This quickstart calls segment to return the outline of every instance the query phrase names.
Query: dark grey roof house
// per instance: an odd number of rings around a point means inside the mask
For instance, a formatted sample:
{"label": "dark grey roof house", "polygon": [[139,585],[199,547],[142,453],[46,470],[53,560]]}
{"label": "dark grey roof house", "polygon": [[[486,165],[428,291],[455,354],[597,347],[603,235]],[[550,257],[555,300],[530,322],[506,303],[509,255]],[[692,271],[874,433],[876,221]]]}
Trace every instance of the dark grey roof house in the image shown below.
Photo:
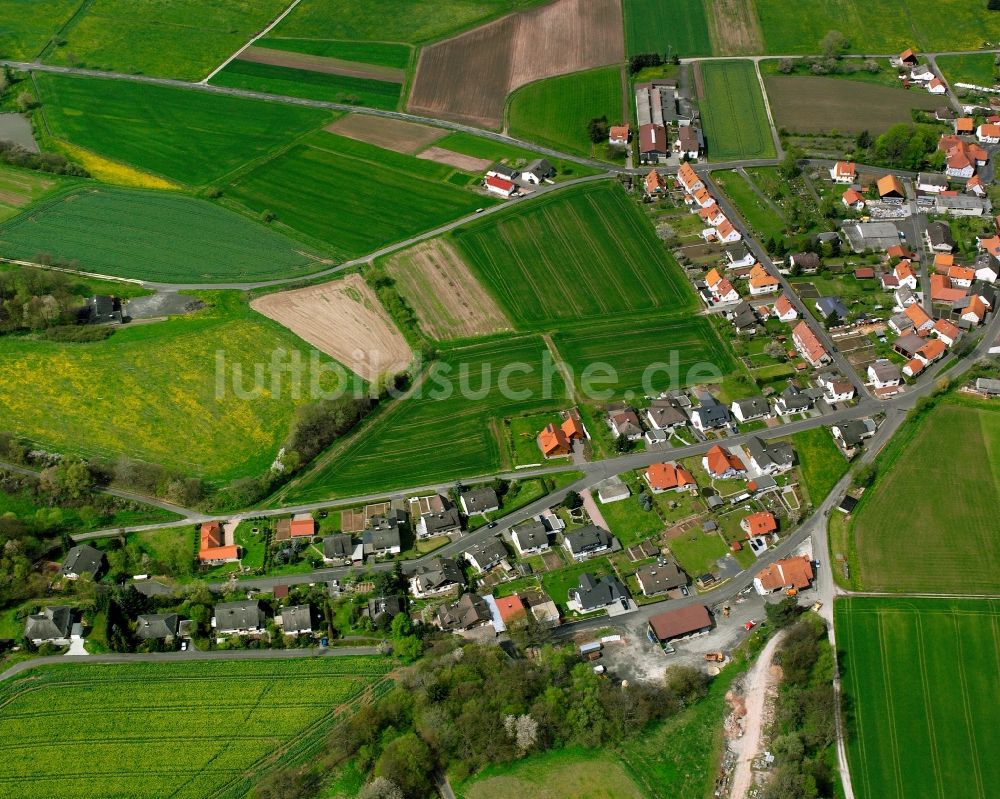
{"label": "dark grey roof house", "polygon": [[440,607],[435,618],[435,624],[443,630],[450,631],[463,631],[492,622],[492,616],[488,604],[481,596],[467,593],[454,603]]}
{"label": "dark grey roof house", "polygon": [[461,532],[461,519],[458,509],[454,507],[450,507],[438,512],[422,515],[416,525],[416,537],[425,538]]}
{"label": "dark grey roof house", "polygon": [[265,613],[257,600],[247,600],[217,604],[211,626],[219,633],[234,633],[238,634],[257,633],[264,630],[266,620]]}
{"label": "dark grey roof house", "polygon": [[647,420],[654,429],[672,429],[688,424],[688,417],[673,399],[654,399],[646,411]]}
{"label": "dark grey roof house", "polygon": [[688,583],[688,578],[675,561],[667,561],[664,565],[654,564],[647,564],[639,568],[636,573],[636,578],[645,596],[652,596],[664,593],[670,590],[680,588]]}
{"label": "dark grey roof house", "polygon": [[461,506],[466,515],[483,514],[498,510],[500,505],[499,499],[494,489],[490,488],[480,488],[466,491],[461,494],[460,499]]}
{"label": "dark grey roof house", "polygon": [[284,634],[291,635],[309,634],[313,632],[313,619],[312,608],[310,604],[288,606],[281,609],[281,628]]}
{"label": "dark grey roof house", "polygon": [[766,443],[755,437],[751,437],[747,442],[745,447],[750,456],[751,464],[756,470],[770,475],[782,473],[791,469],[794,464],[795,457],[792,445],[786,442],[774,442]]}
{"label": "dark grey roof house", "polygon": [[729,410],[721,404],[711,394],[704,394],[699,397],[701,406],[692,409],[691,414],[692,423],[697,429],[702,430],[724,427],[730,422]]}
{"label": "dark grey roof house", "polygon": [[379,530],[375,529],[366,530],[362,535],[363,555],[373,555],[398,554],[401,550],[401,542],[400,531],[397,526],[390,529]]}
{"label": "dark grey roof house", "polygon": [[931,249],[937,252],[953,252],[955,245],[950,227],[946,222],[940,221],[935,221],[928,224],[926,230],[926,238]]}
{"label": "dark grey roof house", "polygon": [[535,159],[526,165],[522,171],[521,176],[526,181],[537,184],[555,175],[556,171],[552,165],[545,159]]}
{"label": "dark grey roof house", "polygon": [[434,559],[427,564],[419,567],[411,581],[411,586],[415,595],[422,595],[443,593],[465,584],[465,576],[457,562],[453,560],[439,557]]}
{"label": "dark grey roof house", "polygon": [[772,415],[770,405],[767,399],[761,396],[757,396],[734,401],[732,407],[732,413],[738,420],[742,422],[759,419],[768,418]]}
{"label": "dark grey roof house", "polygon": [[494,537],[473,545],[465,552],[465,556],[469,563],[480,572],[485,572],[497,566],[508,554],[506,548],[501,541]]}
{"label": "dark grey roof house", "polygon": [[594,525],[588,525],[564,534],[564,546],[575,560],[583,560],[611,548],[614,539],[608,531]]}
{"label": "dark grey roof house", "polygon": [[867,438],[871,437],[875,433],[874,423],[868,423],[862,420],[849,420],[832,428],[835,437],[842,441],[844,447],[850,449],[858,446]]}
{"label": "dark grey roof house", "polygon": [[70,579],[77,579],[85,574],[89,574],[96,579],[102,571],[105,561],[103,552],[86,544],[75,546],[70,550],[59,571],[60,575]]}
{"label": "dark grey roof house", "polygon": [[323,544],[324,559],[331,561],[351,559],[353,548],[352,538],[346,534],[335,534],[324,537]]}
{"label": "dark grey roof house", "polygon": [[598,579],[587,572],[579,576],[578,586],[569,590],[568,599],[578,605],[581,612],[587,612],[599,609],[628,598],[628,594],[623,584],[615,576],[608,576]]}
{"label": "dark grey roof house", "polygon": [[529,521],[516,525],[511,530],[511,539],[519,555],[534,554],[549,548],[548,530],[540,520],[529,520]]}
{"label": "dark grey roof house", "polygon": [[840,321],[846,320],[848,315],[848,311],[839,297],[822,297],[816,300],[815,305],[816,309],[825,319],[832,314]]}
{"label": "dark grey roof house", "polygon": [[369,599],[366,610],[368,617],[376,624],[381,623],[383,619],[387,618],[390,620],[403,611],[403,602],[401,597],[395,596],[383,596]]}
{"label": "dark grey roof house", "polygon": [[777,409],[780,413],[786,414],[804,411],[810,409],[813,405],[813,400],[809,395],[802,391],[794,384],[790,383],[781,393],[777,399],[775,404]]}
{"label": "dark grey roof house", "polygon": [[68,606],[47,606],[38,614],[34,614],[27,617],[24,636],[34,644],[49,643],[54,643],[62,645],[68,643],[72,624],[72,609]]}
{"label": "dark grey roof house", "polygon": [[175,613],[168,613],[164,614],[144,614],[137,617],[136,634],[142,640],[161,639],[170,639],[176,636],[179,624],[179,616]]}
{"label": "dark grey roof house", "polygon": [[492,172],[498,176],[511,181],[518,179],[520,175],[520,170],[514,168],[501,163],[496,163],[490,167],[488,171]]}
{"label": "dark grey roof house", "polygon": [[122,323],[121,301],[116,297],[105,295],[95,295],[87,299],[80,315],[83,322],[93,324]]}

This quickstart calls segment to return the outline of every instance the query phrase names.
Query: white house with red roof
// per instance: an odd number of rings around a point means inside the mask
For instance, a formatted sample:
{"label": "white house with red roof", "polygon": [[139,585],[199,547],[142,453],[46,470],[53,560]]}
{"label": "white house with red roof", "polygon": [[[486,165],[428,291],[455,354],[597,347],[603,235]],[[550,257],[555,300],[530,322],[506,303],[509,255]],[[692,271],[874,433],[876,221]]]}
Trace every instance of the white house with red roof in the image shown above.
{"label": "white house with red roof", "polygon": [[792,335],[793,344],[806,361],[815,367],[829,363],[831,359],[825,348],[804,319],[794,329]]}
{"label": "white house with red roof", "polygon": [[909,260],[905,259],[899,262],[894,269],[894,274],[900,286],[907,286],[912,290],[917,290],[918,282],[916,275]]}
{"label": "white house with red roof", "polygon": [[955,324],[948,320],[944,319],[938,319],[935,323],[931,332],[947,346],[951,348],[960,336],[960,330]]}
{"label": "white house with red roof", "polygon": [[995,144],[1000,143],[1000,125],[996,124],[986,123],[979,126],[976,131],[976,138],[981,143]]}
{"label": "white house with red roof", "polygon": [[798,313],[794,306],[786,295],[782,294],[775,303],[774,308],[774,313],[780,321],[787,322],[791,322],[798,318]]}
{"label": "white house with red roof", "polygon": [[852,188],[848,188],[842,195],[842,201],[844,205],[853,210],[860,211],[865,208],[865,201],[862,195],[856,190]]}
{"label": "white house with red roof", "polygon": [[489,175],[484,180],[484,184],[488,192],[501,196],[505,198],[509,198],[517,194],[518,190],[518,186],[511,181],[501,177],[493,175]]}
{"label": "white house with red roof", "polygon": [[749,278],[749,286],[751,295],[758,296],[777,292],[780,288],[780,283],[777,277],[771,275],[764,266],[758,263],[751,270]]}
{"label": "white house with red roof", "polygon": [[723,243],[732,243],[741,240],[742,237],[740,233],[730,221],[726,218],[716,229],[716,235],[718,240]]}
{"label": "white house with red roof", "polygon": [[857,174],[856,169],[856,164],[853,162],[841,161],[837,161],[830,171],[831,178],[835,183],[852,184],[855,182]]}
{"label": "white house with red roof", "polygon": [[627,146],[629,142],[630,128],[628,124],[611,126],[609,132],[609,144],[613,146]]}
{"label": "white house with red roof", "polygon": [[946,93],[946,87],[943,81],[939,78],[935,76],[927,83],[927,91],[932,94],[938,94],[938,95]]}
{"label": "white house with red roof", "polygon": [[704,189],[704,184],[689,163],[682,163],[679,168],[678,173],[678,180],[686,192],[693,195],[699,189]]}

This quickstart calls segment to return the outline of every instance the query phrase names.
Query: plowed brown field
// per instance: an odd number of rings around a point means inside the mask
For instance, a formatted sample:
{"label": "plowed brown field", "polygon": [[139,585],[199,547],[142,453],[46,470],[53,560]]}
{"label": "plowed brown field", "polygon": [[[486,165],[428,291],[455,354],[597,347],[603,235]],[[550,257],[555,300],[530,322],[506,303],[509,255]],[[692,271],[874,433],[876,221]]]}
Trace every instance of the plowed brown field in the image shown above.
{"label": "plowed brown field", "polygon": [[385,149],[407,154],[415,154],[446,135],[447,130],[395,119],[353,113],[345,116],[328,125],[325,129],[335,134],[366,142]]}
{"label": "plowed brown field", "polygon": [[624,58],[624,35],[620,0],[558,0],[546,6],[513,14],[422,50],[408,106],[411,111],[493,128],[501,127],[507,95],[519,86],[545,78],[621,62]]}
{"label": "plowed brown field", "polygon": [[480,336],[511,329],[511,324],[497,304],[471,273],[459,254],[448,242],[439,239],[421,243],[393,256],[386,266],[401,292],[416,312],[421,326],[427,334],[438,340]]}
{"label": "plowed brown field", "polygon": [[251,307],[282,325],[324,353],[335,359],[369,382],[384,374],[393,374],[406,368],[412,356],[410,348],[372,291],[358,274],[353,274],[339,280],[295,290],[267,295],[251,301]]}
{"label": "plowed brown field", "polygon": [[339,59],[254,46],[249,46],[240,53],[239,60],[275,66],[305,70],[328,74],[334,74],[403,84],[406,75],[404,70],[394,68]]}
{"label": "plowed brown field", "polygon": [[423,151],[416,156],[421,159],[430,160],[445,164],[466,172],[481,172],[490,167],[493,161],[457,153],[443,148],[434,146]]}

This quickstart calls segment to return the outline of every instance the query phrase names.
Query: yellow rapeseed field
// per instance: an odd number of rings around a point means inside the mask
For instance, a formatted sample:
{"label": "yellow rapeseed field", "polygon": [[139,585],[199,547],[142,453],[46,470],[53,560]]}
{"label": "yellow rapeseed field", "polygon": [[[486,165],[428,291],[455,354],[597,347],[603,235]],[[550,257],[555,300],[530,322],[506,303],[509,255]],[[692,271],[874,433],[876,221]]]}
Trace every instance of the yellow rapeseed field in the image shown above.
{"label": "yellow rapeseed field", "polygon": [[168,180],[106,158],[82,147],[60,140],[57,145],[67,155],[82,165],[94,178],[109,184],[136,188],[159,189],[179,189],[178,185]]}
{"label": "yellow rapeseed field", "polygon": [[[308,362],[309,346],[275,324],[252,313],[233,293],[212,295],[220,304],[186,318],[122,328],[106,341],[87,344],[65,344],[8,336],[0,339],[0,429],[10,429],[56,451],[115,457],[121,453],[220,481],[261,472],[270,464],[287,432],[296,405],[307,400],[308,390],[296,401],[286,385],[276,397],[269,388],[252,397],[238,397],[231,389],[233,364],[243,369],[243,385],[250,388],[255,363],[268,364],[273,349],[299,350]],[[219,352],[225,359],[227,392],[217,397],[216,375]],[[323,387],[331,389],[336,378],[326,374]]]}

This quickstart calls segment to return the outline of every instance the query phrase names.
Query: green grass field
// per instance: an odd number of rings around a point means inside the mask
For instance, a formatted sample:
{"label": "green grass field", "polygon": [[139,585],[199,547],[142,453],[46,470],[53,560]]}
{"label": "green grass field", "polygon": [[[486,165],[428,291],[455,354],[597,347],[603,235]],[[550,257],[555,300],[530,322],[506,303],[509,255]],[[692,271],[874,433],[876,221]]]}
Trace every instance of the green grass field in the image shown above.
{"label": "green grass field", "polygon": [[181,89],[130,82],[46,74],[35,75],[43,106],[44,124],[52,136],[86,148],[101,155],[180,182],[197,186],[207,184],[255,159],[262,158],[287,146],[297,137],[333,118],[332,112],[217,95]]}
{"label": "green grass field", "polygon": [[668,545],[671,552],[688,575],[694,578],[703,573],[716,570],[716,561],[726,555],[729,550],[722,538],[716,534],[705,534],[700,529],[696,528],[681,536],[670,540]]}
{"label": "green grass field", "polygon": [[269,765],[308,757],[322,746],[329,729],[369,687],[383,683],[390,661],[373,657],[332,657],[289,660],[50,666],[22,674],[0,687],[0,727],[5,731],[0,744],[0,794],[28,799],[50,797],[128,796],[137,799],[170,796],[179,799],[210,796],[227,799],[244,796]]}
{"label": "green grass field", "polygon": [[836,600],[834,611],[847,721],[847,749],[855,795],[888,799],[937,799],[949,796],[977,799],[993,796],[1000,773],[994,754],[1000,744],[1000,729],[996,724],[996,698],[1000,689],[1000,659],[996,642],[1000,605],[996,600],[847,598]]}
{"label": "green grass field", "polygon": [[0,17],[3,21],[0,31],[0,57],[21,60],[30,60],[39,55],[51,37],[73,14],[80,4],[77,0],[0,0]]}
{"label": "green grass field", "polygon": [[257,44],[268,48],[350,61],[384,66],[401,69],[407,69],[414,48],[404,44],[367,41],[334,41],[321,39],[299,38],[285,38],[268,36]]}
{"label": "green grass field", "polygon": [[825,426],[796,433],[790,439],[795,450],[803,484],[813,505],[820,505],[850,466],[837,447],[829,430]]}
{"label": "green grass field", "polygon": [[512,93],[508,99],[507,116],[510,136],[536,142],[556,150],[588,157],[605,151],[604,143],[595,146],[589,139],[587,124],[592,118],[605,116],[610,124],[621,124],[623,111],[620,67],[605,67],[598,69],[545,79],[524,86]]}
{"label": "green grass field", "polygon": [[202,200],[169,193],[103,187],[82,189],[55,199],[0,226],[0,256],[32,261],[38,253],[47,253],[57,258],[77,260],[82,271],[153,281],[189,283],[255,280],[305,274],[322,266],[318,256],[304,252],[301,245],[234,212]]}
{"label": "green grass field", "polygon": [[984,42],[996,42],[1000,37],[1000,15],[987,10],[985,0],[853,0],[830,0],[810,4],[808,14],[801,14],[801,5],[794,0],[769,0],[755,4],[768,53],[822,53],[821,40],[829,30],[840,30],[851,42],[850,52],[890,54],[911,47],[925,51],[975,50],[983,46]]}
{"label": "green grass field", "polygon": [[[635,318],[604,323],[596,327],[565,329],[552,335],[559,353],[572,370],[578,387],[586,395],[596,391],[609,391],[614,397],[651,395],[667,389],[675,389],[694,384],[720,381],[738,368],[731,354],[718,338],[708,320],[702,317],[683,317],[679,319],[665,320]],[[585,386],[588,368],[595,379],[589,392]],[[612,371],[603,370],[601,363],[610,366]]]}
{"label": "green grass field", "polygon": [[637,787],[616,757],[608,752],[597,752],[581,749],[562,749],[535,755],[515,763],[488,767],[469,780],[454,786],[459,799],[645,799],[644,793]]}
{"label": "green grass field", "polygon": [[477,208],[492,205],[497,201],[447,182],[457,172],[449,166],[378,148],[373,145],[320,131],[302,141],[286,153],[239,177],[225,192],[257,212],[271,210],[285,225],[332,246],[341,255],[352,258],[474,212]]}
{"label": "green grass field", "polygon": [[140,4],[130,0],[94,0],[81,6],[81,11],[61,34],[66,43],[47,48],[44,60],[53,63],[97,69],[196,80],[202,79],[278,15],[286,6],[285,0],[229,0],[206,3],[201,0],[149,0]]}
{"label": "green grass field", "polygon": [[628,54],[645,53],[658,53],[690,57],[712,55],[712,50],[703,0],[623,0],[625,23],[626,47]]}
{"label": "green grass field", "polygon": [[5,166],[0,166],[0,222],[16,215],[29,205],[45,196],[65,183],[59,178],[34,171]]}
{"label": "green grass field", "polygon": [[402,14],[397,0],[305,0],[272,32],[272,36],[357,41],[398,42],[418,44],[445,37],[511,12],[539,4],[543,0],[410,0]]}
{"label": "green grass field", "polygon": [[712,160],[719,161],[733,159],[764,158],[774,157],[775,152],[760,86],[752,63],[748,61],[723,60],[704,62],[699,65],[702,76],[704,97],[699,99],[703,117],[706,141],[706,150]]}
{"label": "green grass field", "polygon": [[971,54],[952,56],[941,56],[936,60],[946,79],[952,84],[961,82],[990,87],[995,84],[997,69],[995,63],[995,53],[975,53]]}
{"label": "green grass field", "polygon": [[622,189],[607,182],[576,187],[503,214],[494,215],[455,232],[453,236],[478,276],[495,294],[511,320],[525,327],[543,327],[555,322],[580,321],[644,310],[685,311],[693,306],[693,296],[679,268],[656,237],[650,225]]}
{"label": "green grass field", "polygon": [[396,109],[402,89],[402,84],[389,82],[251,62],[236,59],[212,79],[211,84],[269,93],[392,110]]}
{"label": "green grass field", "polygon": [[724,177],[719,177],[720,173],[715,173],[715,179],[746,221],[758,236],[765,239],[776,235],[782,237],[788,226],[786,220],[775,212],[754,190],[748,181],[741,174],[734,171],[725,173]]}
{"label": "green grass field", "polygon": [[1000,500],[1000,408],[968,400],[949,399],[941,402],[918,421],[900,431],[879,458],[876,482],[863,496],[854,514],[851,572],[858,575],[863,590],[969,594],[997,593],[1000,589],[1000,539],[997,535],[996,509]]}
{"label": "green grass field", "polygon": [[[4,376],[0,397],[0,417],[8,428],[52,450],[113,458],[123,454],[217,480],[261,473],[273,461],[280,443],[286,436],[296,404],[289,381],[273,386],[270,377],[259,395],[253,390],[253,364],[270,363],[272,351],[300,352],[306,364],[312,349],[284,328],[251,311],[235,292],[197,295],[216,305],[195,314],[155,323],[125,327],[105,341],[87,344],[64,344],[11,336],[0,337],[0,371]],[[338,378],[327,373],[320,382],[332,390]],[[216,386],[219,358],[225,358],[220,388]],[[237,366],[241,371],[239,395],[232,387]]]}
{"label": "green grass field", "polygon": [[566,389],[558,373],[543,374],[544,343],[536,336],[499,340],[450,351],[435,365],[419,390],[422,394],[399,400],[373,424],[299,482],[293,483],[286,500],[290,502],[348,495],[447,481],[458,477],[500,472],[507,455],[500,419],[547,408],[556,409],[567,406]]}

